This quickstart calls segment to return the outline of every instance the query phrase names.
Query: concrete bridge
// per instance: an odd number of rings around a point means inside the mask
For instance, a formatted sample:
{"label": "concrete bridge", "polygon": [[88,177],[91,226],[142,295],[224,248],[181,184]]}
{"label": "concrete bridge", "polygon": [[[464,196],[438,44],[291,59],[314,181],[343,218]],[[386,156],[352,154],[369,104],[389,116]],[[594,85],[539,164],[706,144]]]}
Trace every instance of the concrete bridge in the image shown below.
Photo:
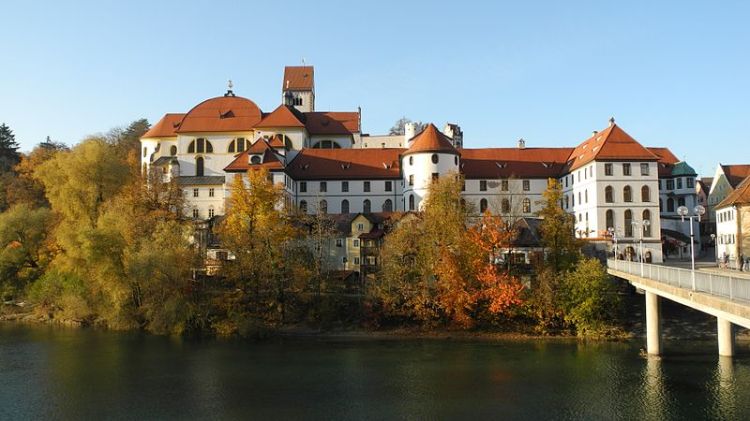
{"label": "concrete bridge", "polygon": [[750,328],[750,279],[665,266],[638,262],[607,259],[608,271],[611,275],[625,279],[637,288],[645,291],[646,315],[647,353],[658,356],[662,351],[662,344],[660,306],[660,299],[665,298],[717,317],[718,347],[719,355],[731,357],[734,353],[734,325]]}

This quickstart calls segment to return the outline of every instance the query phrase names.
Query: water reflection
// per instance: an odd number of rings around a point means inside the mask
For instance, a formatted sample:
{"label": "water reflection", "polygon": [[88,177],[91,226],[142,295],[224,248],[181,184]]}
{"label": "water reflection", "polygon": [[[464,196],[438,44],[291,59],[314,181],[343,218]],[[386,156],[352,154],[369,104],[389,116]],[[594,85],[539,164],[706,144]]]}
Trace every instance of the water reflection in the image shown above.
{"label": "water reflection", "polygon": [[712,384],[709,388],[713,393],[713,400],[712,411],[716,418],[725,419],[736,419],[736,401],[737,391],[735,387],[735,375],[734,362],[731,357],[719,356]]}
{"label": "water reflection", "polygon": [[655,356],[647,356],[646,363],[643,371],[642,380],[642,390],[641,394],[643,401],[643,415],[642,419],[649,420],[661,420],[665,419],[668,412],[668,399],[663,370],[662,369],[662,358]]}

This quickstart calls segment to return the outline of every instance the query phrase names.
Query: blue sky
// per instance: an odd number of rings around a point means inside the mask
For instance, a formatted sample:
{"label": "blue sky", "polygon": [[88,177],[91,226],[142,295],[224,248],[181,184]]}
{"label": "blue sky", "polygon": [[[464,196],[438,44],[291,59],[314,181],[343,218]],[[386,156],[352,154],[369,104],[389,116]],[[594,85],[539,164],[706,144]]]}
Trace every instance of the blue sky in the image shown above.
{"label": "blue sky", "polygon": [[251,2],[182,2],[9,2],[2,6],[0,78],[0,121],[10,125],[25,151],[48,136],[72,144],[87,136],[146,116],[154,124],[165,112],[185,112],[202,100],[224,93],[227,79],[233,79],[236,93],[254,100],[265,111],[279,105],[283,65],[298,65],[303,58],[316,68],[316,109],[362,110],[363,131],[375,134],[385,132],[401,115],[442,125],[447,121],[461,124],[467,147],[512,146],[522,136],[529,146],[574,146],[614,116],[621,127],[647,146],[666,146],[704,175],[712,175],[717,163],[750,163],[750,135],[746,129],[750,112],[750,2],[552,2],[417,2],[397,1],[347,2],[279,1]]}

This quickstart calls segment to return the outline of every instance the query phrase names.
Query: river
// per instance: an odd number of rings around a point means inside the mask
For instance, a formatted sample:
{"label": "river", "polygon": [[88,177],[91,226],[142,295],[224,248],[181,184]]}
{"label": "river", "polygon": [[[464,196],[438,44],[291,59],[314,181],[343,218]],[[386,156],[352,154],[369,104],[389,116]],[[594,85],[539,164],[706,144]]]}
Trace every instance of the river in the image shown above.
{"label": "river", "polygon": [[[625,343],[583,343],[560,340],[510,340],[496,341],[332,339],[308,338],[270,340],[265,342],[202,340],[186,340],[129,333],[0,323],[0,419],[467,419],[711,419],[750,419],[750,358],[741,356],[733,360],[716,357],[715,342],[669,342],[663,360],[639,358],[640,341]],[[746,346],[739,351],[748,356]]]}

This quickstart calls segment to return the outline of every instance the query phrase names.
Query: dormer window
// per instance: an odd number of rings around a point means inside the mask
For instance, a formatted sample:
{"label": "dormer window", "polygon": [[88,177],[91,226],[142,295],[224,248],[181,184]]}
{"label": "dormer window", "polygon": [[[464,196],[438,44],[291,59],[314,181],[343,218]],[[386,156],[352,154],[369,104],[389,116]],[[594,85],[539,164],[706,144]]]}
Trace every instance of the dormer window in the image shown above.
{"label": "dormer window", "polygon": [[260,155],[252,155],[250,158],[250,163],[254,165],[257,165],[262,163],[262,159]]}

